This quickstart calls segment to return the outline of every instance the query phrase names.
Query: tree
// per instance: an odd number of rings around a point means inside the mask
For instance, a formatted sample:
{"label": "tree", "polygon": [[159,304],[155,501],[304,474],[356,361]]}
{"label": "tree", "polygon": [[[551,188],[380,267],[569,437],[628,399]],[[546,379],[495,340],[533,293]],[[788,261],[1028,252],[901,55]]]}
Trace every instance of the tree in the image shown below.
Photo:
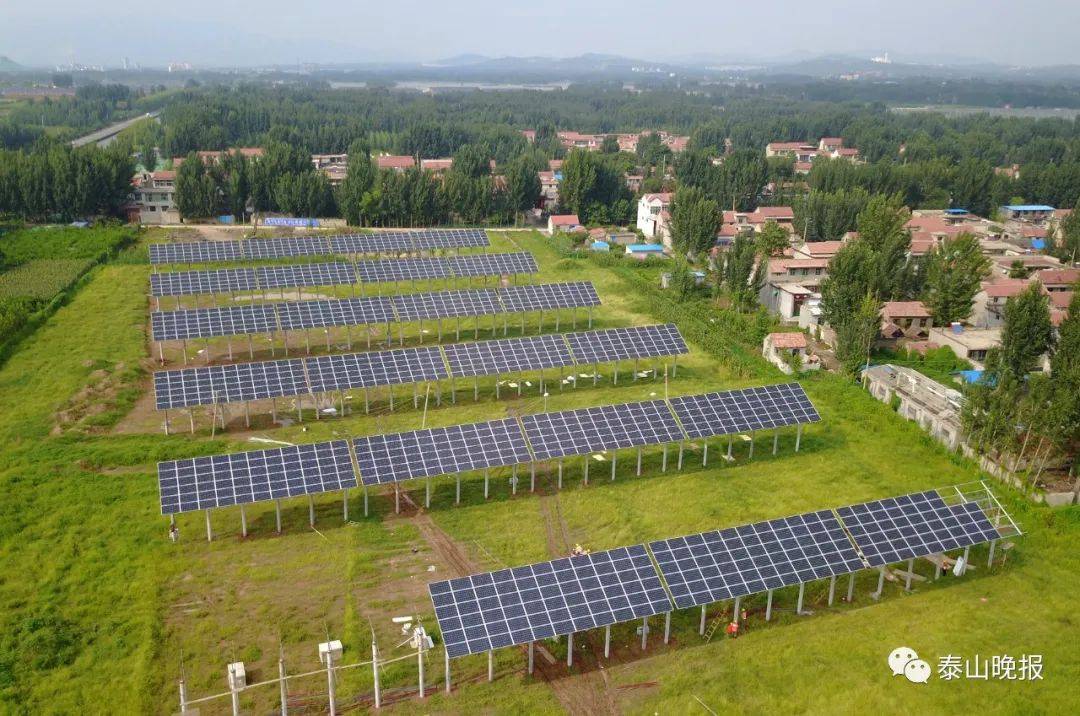
{"label": "tree", "polygon": [[560,185],[560,203],[565,212],[577,214],[583,223],[614,223],[627,220],[632,211],[631,197],[623,179],[622,171],[611,162],[617,157],[579,150],[570,152],[562,167],[563,179]]}
{"label": "tree", "polygon": [[467,179],[477,179],[491,175],[489,154],[487,148],[478,144],[467,144],[459,149],[453,156],[452,171]]}
{"label": "tree", "polygon": [[761,230],[756,237],[756,249],[759,256],[762,260],[766,260],[770,257],[781,254],[790,244],[788,231],[771,219],[765,222]]}
{"label": "tree", "polygon": [[1033,284],[1018,295],[1008,299],[1004,312],[1004,323],[1002,331],[1000,353],[1002,371],[1016,380],[1021,380],[1035,368],[1038,359],[1053,346],[1053,331],[1047,298],[1041,292],[1039,285]]}
{"label": "tree", "polygon": [[535,164],[527,156],[523,155],[511,161],[507,167],[505,174],[507,201],[510,211],[514,213],[515,223],[520,214],[528,211],[537,205],[541,191],[541,184]]}
{"label": "tree", "polygon": [[365,195],[371,191],[375,184],[378,172],[371,156],[370,146],[365,141],[356,141],[349,146],[347,172],[338,190],[338,204],[347,223],[352,226],[361,226],[365,218],[362,209]]}
{"label": "tree", "polygon": [[753,310],[757,302],[763,280],[763,271],[757,261],[756,248],[752,235],[748,232],[740,232],[724,255],[724,284],[731,298],[732,305],[740,312]]}
{"label": "tree", "polygon": [[714,200],[706,198],[704,191],[697,187],[692,186],[678,189],[673,199],[672,216],[672,243],[675,249],[691,257],[699,253],[706,252],[715,245],[717,232],[722,222],[722,214]]}
{"label": "tree", "polygon": [[926,264],[926,276],[924,300],[937,326],[946,326],[953,322],[963,322],[970,315],[974,299],[980,288],[981,282],[990,271],[990,261],[982,254],[978,238],[966,232],[951,238],[947,238],[929,254]]}
{"label": "tree", "polygon": [[[1052,251],[1055,256],[1063,261],[1074,263],[1080,256],[1080,200],[1078,200],[1074,209],[1063,219],[1052,227],[1059,235],[1053,243]],[[1053,230],[1049,233],[1053,237]]]}
{"label": "tree", "polygon": [[615,154],[619,153],[620,149],[617,136],[612,135],[606,135],[602,141],[599,149],[602,154]]}
{"label": "tree", "polygon": [[914,281],[909,261],[910,235],[905,226],[911,214],[904,208],[898,195],[890,197],[878,195],[871,198],[858,217],[859,241],[867,244],[876,255],[875,268],[871,291],[879,300],[895,300],[903,297]]}
{"label": "tree", "polygon": [[182,218],[204,218],[216,215],[219,195],[218,188],[206,166],[197,153],[191,152],[184,160],[177,171],[176,186],[176,201],[177,209]]}
{"label": "tree", "polygon": [[877,259],[870,245],[859,238],[844,245],[834,256],[830,262],[828,275],[821,284],[821,298],[822,321],[838,330],[838,326],[854,313],[863,297],[874,293]]}
{"label": "tree", "polygon": [[143,146],[140,152],[140,158],[144,168],[148,172],[152,172],[156,169],[157,157],[156,150],[152,140],[148,140]]}
{"label": "tree", "polygon": [[835,354],[847,375],[854,375],[867,360],[874,340],[880,330],[880,317],[881,303],[873,294],[868,292],[856,304],[855,311],[833,326],[836,333]]}
{"label": "tree", "polygon": [[1071,300],[1067,316],[1061,323],[1058,329],[1058,341],[1050,362],[1050,374],[1055,390],[1054,400],[1059,406],[1058,416],[1065,443],[1074,444],[1080,437],[1080,291]]}

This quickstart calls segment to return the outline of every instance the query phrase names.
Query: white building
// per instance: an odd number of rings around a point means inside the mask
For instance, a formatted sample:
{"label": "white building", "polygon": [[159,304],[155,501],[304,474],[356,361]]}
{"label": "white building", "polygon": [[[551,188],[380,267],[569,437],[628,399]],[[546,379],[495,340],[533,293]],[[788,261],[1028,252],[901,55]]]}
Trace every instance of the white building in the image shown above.
{"label": "white building", "polygon": [[673,193],[654,193],[643,195],[639,201],[638,206],[636,227],[648,238],[659,239],[666,247],[670,248],[671,242],[670,229],[671,209]]}

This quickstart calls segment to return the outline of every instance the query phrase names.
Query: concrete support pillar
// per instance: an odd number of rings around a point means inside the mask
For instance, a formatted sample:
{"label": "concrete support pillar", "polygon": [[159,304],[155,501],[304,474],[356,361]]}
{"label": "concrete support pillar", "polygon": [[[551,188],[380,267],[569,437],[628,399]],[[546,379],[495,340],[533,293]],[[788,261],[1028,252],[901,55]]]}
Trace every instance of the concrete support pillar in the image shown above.
{"label": "concrete support pillar", "polygon": [[832,606],[834,602],[837,578],[834,574],[830,579],[828,598],[828,606]]}
{"label": "concrete support pillar", "polygon": [[771,618],[774,590],[770,589],[767,593],[767,600],[765,620],[770,622]]}
{"label": "concrete support pillar", "polygon": [[805,583],[801,583],[799,589],[798,599],[796,611],[796,615],[801,615],[803,611],[803,605],[805,593]]}

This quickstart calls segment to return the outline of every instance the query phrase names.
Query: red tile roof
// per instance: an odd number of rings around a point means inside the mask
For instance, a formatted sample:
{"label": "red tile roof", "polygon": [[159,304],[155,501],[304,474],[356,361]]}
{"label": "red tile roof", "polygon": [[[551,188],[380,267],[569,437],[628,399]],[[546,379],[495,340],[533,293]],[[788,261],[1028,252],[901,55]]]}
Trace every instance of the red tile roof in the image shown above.
{"label": "red tile roof", "polygon": [[1036,272],[1035,278],[1045,286],[1053,286],[1070,285],[1080,282],[1080,269],[1070,268],[1064,269],[1044,269]]}
{"label": "red tile roof", "polygon": [[569,226],[580,225],[579,217],[575,214],[571,214],[569,215],[554,215],[550,217],[550,221],[553,226]]}
{"label": "red tile roof", "polygon": [[888,318],[925,318],[930,317],[930,313],[923,302],[919,301],[894,301],[890,302],[885,302],[882,309],[882,315]]}
{"label": "red tile roof", "polygon": [[1068,309],[1074,294],[1074,291],[1056,291],[1049,293],[1049,299],[1052,307],[1063,310]]}
{"label": "red tile roof", "polygon": [[415,161],[413,157],[408,155],[384,155],[377,157],[376,161],[378,169],[406,169],[415,166]]}
{"label": "red tile roof", "polygon": [[788,349],[803,349],[807,347],[807,342],[806,337],[803,333],[797,332],[779,332],[767,334],[770,341],[775,348]]}
{"label": "red tile roof", "polygon": [[982,287],[988,296],[992,298],[1006,298],[1015,296],[1027,289],[1031,282],[1026,279],[1005,279],[990,283],[984,283]]}

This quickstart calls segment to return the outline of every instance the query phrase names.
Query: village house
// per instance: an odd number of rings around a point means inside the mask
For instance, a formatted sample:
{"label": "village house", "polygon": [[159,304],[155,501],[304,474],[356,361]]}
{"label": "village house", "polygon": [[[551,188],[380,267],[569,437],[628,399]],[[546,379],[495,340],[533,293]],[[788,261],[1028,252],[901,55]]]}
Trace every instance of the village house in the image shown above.
{"label": "village house", "polygon": [[539,207],[546,212],[554,211],[558,205],[559,199],[559,186],[562,176],[561,171],[540,171],[538,174],[541,188],[539,200]]}
{"label": "village house", "polygon": [[570,214],[566,215],[553,215],[548,218],[548,235],[553,235],[558,232],[563,233],[570,233],[583,230],[579,217],[575,214]]}
{"label": "village house", "polygon": [[376,159],[376,165],[379,170],[391,170],[399,172],[403,172],[415,166],[415,161],[414,157],[407,155],[379,155]]}
{"label": "village house", "polygon": [[970,361],[977,370],[984,370],[987,352],[991,349],[1001,345],[1001,328],[969,328],[956,324],[946,327],[931,327],[928,332],[928,339],[930,343],[950,348],[959,359]]}
{"label": "village house", "polygon": [[180,223],[180,217],[175,205],[176,171],[143,172],[133,178],[132,209],[129,213],[129,220],[135,219],[144,224],[157,224]]}
{"label": "village house", "polygon": [[762,354],[771,363],[784,373],[790,375],[794,373],[792,363],[796,364],[799,370],[816,370],[820,368],[820,362],[817,357],[807,354],[808,343],[805,334],[798,332],[775,332],[767,335],[763,341]]}
{"label": "village house", "polygon": [[348,155],[344,153],[340,154],[313,154],[311,157],[312,163],[316,170],[322,172],[328,179],[332,186],[338,186],[343,182],[347,174]]}
{"label": "village house", "polygon": [[913,338],[925,338],[932,325],[931,314],[922,301],[891,301],[884,303],[881,312],[881,336],[886,339]]}
{"label": "village house", "polygon": [[855,162],[861,161],[858,149],[844,147],[842,138],[835,137],[823,137],[816,144],[798,141],[792,142],[772,142],[766,145],[766,157],[778,157],[783,156],[790,157],[795,161],[797,173],[808,173],[815,158],[821,156],[836,159],[844,159]]}
{"label": "village house", "polygon": [[673,197],[673,193],[654,193],[643,195],[639,200],[638,205],[636,226],[647,238],[660,239],[663,244],[670,247],[670,211]]}
{"label": "village house", "polygon": [[450,170],[453,165],[453,158],[434,158],[432,159],[421,159],[421,170],[430,171],[435,174],[441,175]]}

